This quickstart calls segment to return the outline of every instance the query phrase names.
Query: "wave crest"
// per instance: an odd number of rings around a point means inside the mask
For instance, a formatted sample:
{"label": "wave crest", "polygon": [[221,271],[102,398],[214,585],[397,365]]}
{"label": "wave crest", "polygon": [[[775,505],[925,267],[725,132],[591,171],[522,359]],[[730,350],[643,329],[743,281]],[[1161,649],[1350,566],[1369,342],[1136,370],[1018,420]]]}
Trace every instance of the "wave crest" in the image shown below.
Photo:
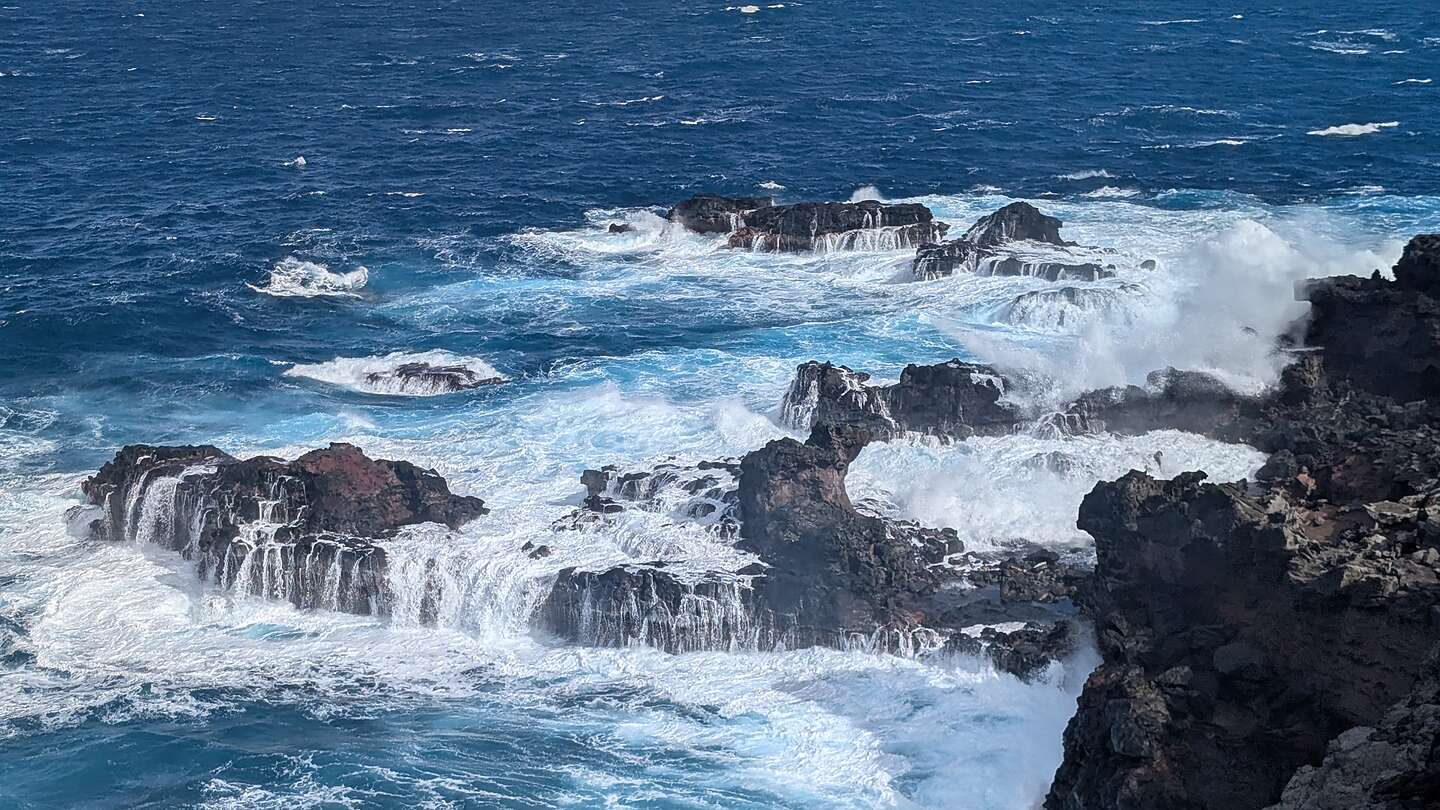
{"label": "wave crest", "polygon": [[359,297],[359,292],[368,282],[368,269],[362,266],[353,271],[342,273],[333,273],[325,265],[296,258],[292,256],[279,261],[272,269],[265,285],[246,284],[254,291],[277,297]]}
{"label": "wave crest", "polygon": [[507,379],[483,359],[458,355],[441,349],[417,353],[395,352],[379,356],[349,358],[343,357],[316,364],[296,364],[284,372],[284,376],[306,378],[365,393],[395,396],[437,396],[503,382]]}

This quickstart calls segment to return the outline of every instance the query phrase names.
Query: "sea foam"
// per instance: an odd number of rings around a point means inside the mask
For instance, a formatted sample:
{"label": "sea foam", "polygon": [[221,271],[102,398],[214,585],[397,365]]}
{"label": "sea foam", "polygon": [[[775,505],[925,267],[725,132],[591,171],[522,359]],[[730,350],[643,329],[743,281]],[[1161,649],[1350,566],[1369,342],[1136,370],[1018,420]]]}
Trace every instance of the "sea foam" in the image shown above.
{"label": "sea foam", "polygon": [[463,356],[441,350],[422,352],[394,352],[379,356],[361,357],[343,357],[320,363],[295,365],[283,372],[284,376],[306,378],[366,393],[399,396],[435,396],[454,392],[450,388],[431,384],[424,381],[397,376],[393,373],[402,366],[418,364],[441,367],[460,366],[472,372],[477,379],[503,381],[504,377],[482,358]]}
{"label": "sea foam", "polygon": [[343,273],[332,273],[326,265],[299,259],[291,256],[280,261],[272,267],[267,283],[260,285],[246,284],[254,291],[277,297],[359,297],[359,291],[368,283],[369,270],[362,266],[355,270]]}

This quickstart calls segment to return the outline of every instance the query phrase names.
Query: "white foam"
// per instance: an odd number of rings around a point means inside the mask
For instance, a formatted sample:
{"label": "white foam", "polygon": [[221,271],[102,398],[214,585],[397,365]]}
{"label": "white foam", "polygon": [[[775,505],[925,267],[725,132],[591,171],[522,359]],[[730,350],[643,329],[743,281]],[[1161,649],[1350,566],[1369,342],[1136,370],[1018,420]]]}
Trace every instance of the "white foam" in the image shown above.
{"label": "white foam", "polygon": [[1408,78],[1406,79],[1394,82],[1395,85],[1426,85],[1431,84],[1433,80],[1429,78],[1419,79],[1421,78]]}
{"label": "white foam", "polygon": [[1102,187],[1085,193],[1084,196],[1095,198],[1128,198],[1137,196],[1141,193],[1138,190],[1111,186],[1104,186]]}
{"label": "white foam", "polygon": [[1378,133],[1383,129],[1399,127],[1399,122],[1392,122],[1357,124],[1348,124],[1335,126],[1310,131],[1306,134],[1314,136],[1358,136]]}
{"label": "white foam", "polygon": [[290,160],[284,162],[284,166],[299,168],[306,166],[307,162],[304,156],[300,155]]}
{"label": "white foam", "polygon": [[[1091,546],[1090,538],[1074,526],[1081,499],[1100,481],[1114,479],[1135,468],[1165,479],[1198,468],[1220,482],[1250,477],[1263,463],[1266,455],[1244,445],[1230,445],[1175,431],[1159,431],[1136,437],[1092,436],[1041,438],[1028,434],[972,439],[950,445],[919,439],[871,445],[861,452],[846,481],[851,499],[892,517],[914,520],[928,526],[955,528],[968,550],[993,550],[1019,539],[1059,549]],[[1062,455],[1072,468],[1059,472],[1046,468],[1043,458],[1050,453]]]}
{"label": "white foam", "polygon": [[1107,170],[1102,169],[1098,170],[1083,170],[1065,174],[1057,175],[1057,179],[1075,181],[1096,178],[1109,179],[1113,177]]}
{"label": "white foam", "polygon": [[781,190],[785,189],[785,186],[773,181],[765,181],[758,184],[758,187],[769,190]]}
{"label": "white foam", "polygon": [[[307,378],[366,393],[399,396],[434,396],[452,393],[448,389],[429,386],[422,381],[394,377],[389,374],[404,364],[422,363],[437,366],[462,366],[473,372],[481,379],[506,379],[482,358],[462,356],[441,349],[422,352],[393,352],[380,356],[341,358],[314,364],[296,364],[283,372],[284,376]],[[382,375],[377,381],[368,379],[371,374]]]}
{"label": "white foam", "polygon": [[247,284],[252,290],[277,297],[359,297],[359,291],[367,284],[369,276],[368,269],[362,266],[353,271],[342,273],[333,273],[325,265],[296,258],[292,256],[279,261],[272,269],[267,283],[260,286]]}
{"label": "white foam", "polygon": [[849,198],[849,202],[876,201],[886,201],[879,188],[873,185],[865,185],[857,188],[853,191]]}

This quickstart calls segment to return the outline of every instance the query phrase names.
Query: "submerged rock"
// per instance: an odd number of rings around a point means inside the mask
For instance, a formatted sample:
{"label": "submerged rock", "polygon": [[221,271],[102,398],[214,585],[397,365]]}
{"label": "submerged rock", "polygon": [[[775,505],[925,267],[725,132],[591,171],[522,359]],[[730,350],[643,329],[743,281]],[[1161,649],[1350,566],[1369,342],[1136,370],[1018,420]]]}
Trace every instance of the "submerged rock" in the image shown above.
{"label": "submerged rock", "polygon": [[1084,394],[1051,419],[1066,434],[1081,434],[1107,432],[1128,435],[1137,435],[1159,429],[1181,430],[1231,442],[1245,442],[1252,439],[1268,422],[1264,412],[1266,402],[1263,398],[1239,394],[1209,373],[1169,368],[1149,374],[1146,387],[1130,386],[1106,388]]}
{"label": "submerged rock", "polygon": [[1132,311],[1128,305],[1143,294],[1143,288],[1135,284],[1123,284],[1118,286],[1063,286],[1052,289],[1034,290],[1019,294],[998,312],[998,319],[1013,324],[1044,329],[1069,329],[1093,319],[1102,319],[1107,323],[1131,323]]}
{"label": "submerged rock", "polygon": [[1301,283],[1298,297],[1311,302],[1311,314],[1305,338],[1308,345],[1322,349],[1331,372],[1348,378],[1358,388],[1405,402],[1440,395],[1440,283],[1435,266],[1440,265],[1440,235],[1421,235],[1412,240],[1394,269],[1396,281],[1392,282],[1379,278],[1339,277]]}
{"label": "submerged rock", "polygon": [[430,394],[439,393],[450,393],[503,383],[504,377],[482,373],[462,364],[440,365],[424,362],[409,362],[388,370],[372,372],[366,375],[366,382],[387,391]]}
{"label": "submerged rock", "polygon": [[288,461],[267,457],[239,460],[212,446],[126,446],[81,487],[88,500],[104,510],[90,530],[100,540],[154,543],[196,561],[200,577],[242,592],[285,600],[303,608],[323,608],[369,614],[388,612],[383,553],[372,541],[392,536],[404,526],[434,522],[455,529],[488,511],[480,499],[452,494],[442,476],[403,461],[372,460],[352,444],[334,444]]}

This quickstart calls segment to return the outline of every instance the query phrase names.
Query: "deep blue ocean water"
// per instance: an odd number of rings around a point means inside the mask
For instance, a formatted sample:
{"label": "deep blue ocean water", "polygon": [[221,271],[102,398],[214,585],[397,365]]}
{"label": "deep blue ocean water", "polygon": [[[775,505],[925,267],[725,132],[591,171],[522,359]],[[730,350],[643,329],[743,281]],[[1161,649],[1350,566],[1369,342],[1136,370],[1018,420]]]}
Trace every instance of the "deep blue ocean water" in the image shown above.
{"label": "deep blue ocean water", "polygon": [[[565,510],[587,465],[741,453],[782,432],[771,414],[796,363],[814,356],[892,376],[907,361],[1040,359],[1084,382],[1111,381],[1177,358],[1261,378],[1265,369],[1180,327],[1214,317],[1256,323],[1283,309],[1294,275],[1383,269],[1412,232],[1440,227],[1440,35],[1425,4],[1395,2],[1028,4],[859,2],[540,4],[481,2],[3,2],[0,26],[0,807],[776,807],[1025,807],[1045,790],[1081,670],[1027,686],[964,662],[945,666],[835,652],[691,655],[569,649],[527,632],[525,615],[550,572],[510,558]],[[444,628],[421,628],[311,615],[206,590],[180,561],[143,547],[98,548],[65,529],[77,482],[126,442],[210,442],[237,452],[292,452],[339,439],[430,465],[497,508],[450,559],[475,591]],[[921,200],[957,227],[1015,197],[1058,213],[1080,240],[1162,260],[1162,275],[1124,277],[1150,291],[1144,308],[1092,324],[1128,331],[1107,340],[1050,319],[1017,319],[1005,304],[1036,281],[968,278],[892,285],[905,255],[755,257],[667,231],[647,212],[701,191],[774,194],[779,200],[846,199],[859,194]],[[1097,446],[1092,479],[1048,483],[1053,498],[1005,475],[1027,448],[1003,443],[877,451],[854,483],[917,520],[1071,543],[1077,494],[1151,454],[1145,442]],[[436,349],[489,363],[510,382],[474,393],[427,398],[383,396],[359,384],[366,365]],[[670,526],[643,526],[564,561],[705,555]],[[369,280],[339,296],[277,296],[276,267],[343,275],[364,266]],[[1243,475],[1254,460],[1242,451],[1166,436],[1198,465]],[[623,219],[638,233],[611,237],[603,226]]]}

